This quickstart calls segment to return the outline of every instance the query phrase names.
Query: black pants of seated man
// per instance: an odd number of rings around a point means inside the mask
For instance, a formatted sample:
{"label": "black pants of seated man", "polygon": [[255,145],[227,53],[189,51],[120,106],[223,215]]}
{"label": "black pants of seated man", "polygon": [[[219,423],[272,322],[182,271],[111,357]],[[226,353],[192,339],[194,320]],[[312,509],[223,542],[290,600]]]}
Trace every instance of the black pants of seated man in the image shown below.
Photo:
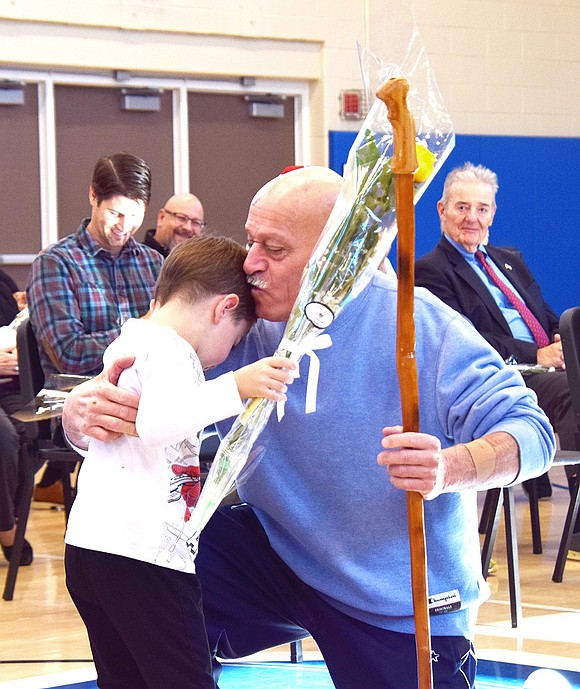
{"label": "black pants of seated man", "polygon": [[[536,393],[539,405],[544,411],[558,436],[561,450],[575,450],[580,448],[576,447],[576,434],[580,432],[577,426],[571,399],[567,376],[565,371],[554,371],[556,372],[534,374],[525,376],[525,384]],[[580,469],[580,465],[565,467],[570,489],[574,478]],[[575,533],[580,531],[580,512],[574,528]]]}
{"label": "black pants of seated man", "polygon": [[[20,437],[25,431],[25,424],[14,419],[10,415],[22,407],[19,391],[10,389],[6,390],[0,385],[0,531],[9,531],[14,527],[17,495],[19,485]],[[41,467],[38,462],[32,467],[36,471]]]}

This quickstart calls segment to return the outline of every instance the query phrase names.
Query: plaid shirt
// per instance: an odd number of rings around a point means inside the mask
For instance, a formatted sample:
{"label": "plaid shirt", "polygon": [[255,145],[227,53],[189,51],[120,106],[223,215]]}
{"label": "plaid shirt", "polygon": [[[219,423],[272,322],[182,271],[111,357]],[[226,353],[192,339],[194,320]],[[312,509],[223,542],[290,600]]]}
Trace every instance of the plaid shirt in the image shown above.
{"label": "plaid shirt", "polygon": [[39,343],[42,364],[46,375],[53,372],[86,375],[96,375],[102,368],[103,351],[118,336],[123,322],[132,317],[139,317],[147,313],[163,258],[158,253],[130,238],[117,257],[99,246],[86,230],[89,221],[88,217],[81,224],[76,233],[69,235],[39,254],[34,260],[27,292],[31,323]]}

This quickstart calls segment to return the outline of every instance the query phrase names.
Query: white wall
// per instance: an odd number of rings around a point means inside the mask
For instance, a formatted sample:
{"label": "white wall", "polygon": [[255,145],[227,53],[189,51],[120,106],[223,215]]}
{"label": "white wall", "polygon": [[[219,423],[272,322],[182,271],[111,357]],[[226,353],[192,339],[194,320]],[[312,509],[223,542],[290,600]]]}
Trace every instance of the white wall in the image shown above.
{"label": "white wall", "polygon": [[430,56],[435,73],[458,132],[469,134],[491,134],[557,136],[580,136],[580,0],[416,0],[416,17]]}
{"label": "white wall", "polygon": [[[326,162],[326,134],[329,129],[358,129],[358,124],[339,119],[339,90],[362,86],[355,40],[365,40],[365,18],[384,5],[396,14],[404,0],[291,0],[99,0],[80,2],[73,0],[0,0],[0,69],[14,67],[92,71],[121,69],[158,76],[166,75],[228,77],[255,76],[264,78],[308,81],[311,85],[311,162]],[[580,0],[412,0],[411,4],[437,80],[458,133],[580,137]],[[380,56],[388,60],[389,46],[380,46]]]}

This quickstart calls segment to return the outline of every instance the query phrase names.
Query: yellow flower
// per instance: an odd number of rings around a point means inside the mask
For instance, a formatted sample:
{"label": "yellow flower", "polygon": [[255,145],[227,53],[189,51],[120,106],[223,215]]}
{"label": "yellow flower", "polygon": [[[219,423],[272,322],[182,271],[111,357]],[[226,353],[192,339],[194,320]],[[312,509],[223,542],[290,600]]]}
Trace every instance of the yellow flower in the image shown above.
{"label": "yellow flower", "polygon": [[420,183],[426,180],[433,172],[436,159],[436,155],[430,151],[427,147],[420,143],[416,143],[416,154],[418,163],[418,167],[414,174],[414,182]]}

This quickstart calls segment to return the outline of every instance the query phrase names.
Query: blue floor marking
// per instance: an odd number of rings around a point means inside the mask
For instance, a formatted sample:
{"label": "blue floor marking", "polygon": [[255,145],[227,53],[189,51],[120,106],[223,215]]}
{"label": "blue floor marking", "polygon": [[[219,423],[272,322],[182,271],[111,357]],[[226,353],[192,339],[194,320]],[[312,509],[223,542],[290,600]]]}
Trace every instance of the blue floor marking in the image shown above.
{"label": "blue floor marking", "polygon": [[[288,661],[270,662],[224,662],[219,685],[220,689],[303,689],[335,689],[324,661],[318,660],[293,663]],[[536,667],[499,662],[480,660],[478,664],[478,673],[475,685],[477,689],[521,689],[526,678]],[[570,683],[572,689],[580,689],[580,672],[559,671]],[[94,680],[75,684],[66,684],[54,689],[98,689]]]}
{"label": "blue floor marking", "polygon": [[263,689],[335,689],[325,664],[323,661],[304,661],[300,663],[285,662],[253,663],[224,663],[222,675],[219,684],[220,689]]}

